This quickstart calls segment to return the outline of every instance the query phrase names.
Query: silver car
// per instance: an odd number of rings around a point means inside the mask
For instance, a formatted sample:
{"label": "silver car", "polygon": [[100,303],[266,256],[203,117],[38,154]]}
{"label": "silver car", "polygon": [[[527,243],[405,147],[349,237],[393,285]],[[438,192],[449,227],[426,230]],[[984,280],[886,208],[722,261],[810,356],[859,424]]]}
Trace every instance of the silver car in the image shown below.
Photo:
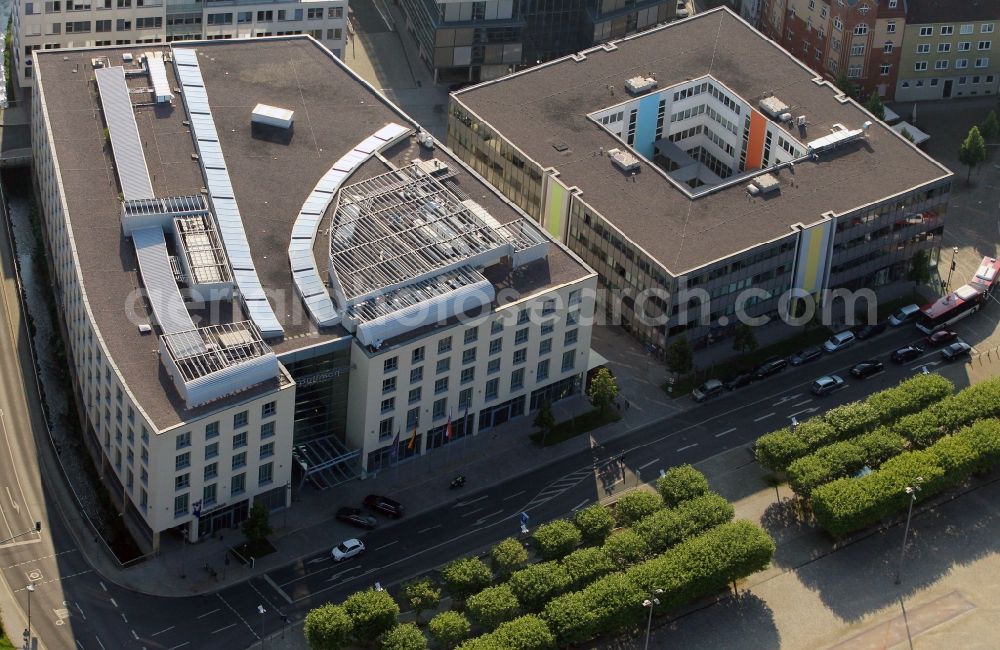
{"label": "silver car", "polygon": [[826,395],[845,385],[845,380],[838,375],[834,374],[821,377],[814,381],[811,388],[811,392],[818,396]]}
{"label": "silver car", "polygon": [[359,539],[353,538],[345,541],[335,547],[331,551],[331,557],[336,563],[359,555],[365,551],[365,545]]}
{"label": "silver car", "polygon": [[852,344],[856,341],[856,336],[851,330],[846,330],[835,334],[828,339],[823,345],[824,350],[828,353],[832,353],[845,348]]}

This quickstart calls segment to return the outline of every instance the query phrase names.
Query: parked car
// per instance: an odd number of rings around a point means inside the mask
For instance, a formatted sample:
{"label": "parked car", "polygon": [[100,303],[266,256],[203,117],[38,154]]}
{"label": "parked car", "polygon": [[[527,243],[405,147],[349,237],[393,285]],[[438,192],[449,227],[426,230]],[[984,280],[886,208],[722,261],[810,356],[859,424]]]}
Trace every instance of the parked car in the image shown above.
{"label": "parked car", "polygon": [[856,340],[855,334],[849,330],[845,330],[831,336],[823,345],[823,349],[828,353],[832,353],[843,349],[853,344]]}
{"label": "parked car", "polygon": [[684,2],[678,2],[676,10],[676,18],[681,19],[689,17],[689,11],[686,6]]}
{"label": "parked car", "polygon": [[364,498],[364,505],[371,510],[396,518],[402,517],[404,513],[404,507],[399,502],[380,495],[370,494]]}
{"label": "parked car", "polygon": [[845,385],[845,380],[838,375],[834,374],[821,377],[814,381],[811,388],[811,392],[818,396],[826,395]]}
{"label": "parked car", "polygon": [[697,402],[703,402],[713,397],[720,395],[725,389],[723,383],[716,379],[710,379],[692,391],[692,398]]}
{"label": "parked car", "polygon": [[346,559],[359,555],[365,551],[365,546],[360,540],[353,538],[345,541],[335,547],[331,551],[331,558],[336,562],[340,562]]}
{"label": "parked car", "polygon": [[762,379],[775,374],[787,367],[788,363],[786,359],[778,357],[773,357],[766,360],[762,363],[754,370],[753,375],[755,379]]}
{"label": "parked car", "polygon": [[883,362],[873,359],[869,359],[861,362],[852,367],[850,371],[851,375],[857,378],[866,378],[883,371],[884,370],[884,366]]}
{"label": "parked car", "polygon": [[884,321],[880,323],[860,325],[854,328],[855,337],[859,340],[865,340],[881,333],[885,331],[887,325]]}
{"label": "parked car", "polygon": [[918,305],[914,304],[910,304],[900,308],[888,318],[889,322],[893,327],[898,327],[907,323],[917,318],[920,313],[920,309]]}
{"label": "parked car", "polygon": [[726,389],[731,391],[745,386],[750,384],[754,379],[752,372],[746,372],[744,373],[740,373],[730,377],[723,382],[723,384]]}
{"label": "parked car", "polygon": [[958,335],[956,332],[949,330],[940,330],[928,336],[925,340],[928,345],[932,347],[940,347],[949,343],[957,339]]}
{"label": "parked car", "polygon": [[891,356],[892,361],[898,364],[906,363],[918,357],[923,353],[923,349],[915,345],[907,345],[894,351]]}
{"label": "parked car", "polygon": [[957,341],[950,344],[941,350],[941,356],[946,361],[953,361],[958,359],[971,353],[971,346],[963,341]]}
{"label": "parked car", "polygon": [[336,519],[360,528],[371,530],[377,526],[377,521],[374,516],[364,514],[362,510],[358,508],[346,507],[341,507],[336,514]]}
{"label": "parked car", "polygon": [[812,361],[820,357],[822,353],[822,349],[818,346],[812,346],[797,352],[790,357],[789,358],[789,363],[793,366],[799,366],[810,361]]}

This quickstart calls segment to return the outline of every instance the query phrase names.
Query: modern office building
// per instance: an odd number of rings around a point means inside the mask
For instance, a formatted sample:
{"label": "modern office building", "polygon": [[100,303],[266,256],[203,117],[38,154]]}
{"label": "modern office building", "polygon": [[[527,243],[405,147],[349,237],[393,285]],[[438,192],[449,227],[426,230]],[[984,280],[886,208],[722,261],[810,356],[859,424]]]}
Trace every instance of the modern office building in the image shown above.
{"label": "modern office building", "polygon": [[828,288],[875,288],[905,279],[918,250],[937,255],[950,191],[951,172],[906,141],[725,7],[451,94],[448,143],[457,154],[594,268],[608,294],[602,307],[654,350],[681,334],[698,344],[728,333],[738,308],[752,315],[776,315],[788,291],[816,295]]}
{"label": "modern office building", "polygon": [[196,2],[163,0],[15,0],[12,10],[12,69],[20,86],[30,86],[32,82],[32,51],[100,46],[159,43],[188,40],[265,37],[276,35],[307,34],[322,42],[338,56],[344,51],[348,37],[347,0],[296,0],[258,1],[236,0]]}
{"label": "modern office building", "polygon": [[313,39],[293,36],[246,40],[34,52],[33,148],[45,229],[78,397],[89,427],[87,440],[113,495],[125,495],[129,523],[146,546],[156,548],[167,530],[191,541],[241,522],[255,501],[272,508],[286,506],[294,486],[329,487],[520,417],[543,401],[580,391],[588,363],[595,274]]}
{"label": "modern office building", "polygon": [[997,94],[1000,89],[1000,56],[992,48],[992,41],[997,38],[996,28],[1000,21],[1000,4],[986,0],[968,0],[948,2],[929,0],[909,0],[899,72],[894,98],[898,101],[929,100],[968,96]]}
{"label": "modern office building", "polygon": [[492,79],[509,73],[524,65],[531,65],[586,48],[593,44],[625,36],[674,19],[677,0],[561,0],[557,3],[540,0],[487,0],[483,2],[444,0],[401,0],[400,5],[406,17],[406,28],[415,39],[422,59],[439,81],[476,81]]}

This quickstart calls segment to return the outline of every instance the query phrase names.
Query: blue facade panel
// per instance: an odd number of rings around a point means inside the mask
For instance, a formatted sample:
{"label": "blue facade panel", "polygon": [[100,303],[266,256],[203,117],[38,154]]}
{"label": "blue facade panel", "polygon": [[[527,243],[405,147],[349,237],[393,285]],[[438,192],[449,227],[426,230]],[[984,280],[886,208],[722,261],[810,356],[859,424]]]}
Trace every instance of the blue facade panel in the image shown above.
{"label": "blue facade panel", "polygon": [[655,92],[639,100],[634,148],[646,158],[652,160],[654,152],[654,142],[660,94]]}

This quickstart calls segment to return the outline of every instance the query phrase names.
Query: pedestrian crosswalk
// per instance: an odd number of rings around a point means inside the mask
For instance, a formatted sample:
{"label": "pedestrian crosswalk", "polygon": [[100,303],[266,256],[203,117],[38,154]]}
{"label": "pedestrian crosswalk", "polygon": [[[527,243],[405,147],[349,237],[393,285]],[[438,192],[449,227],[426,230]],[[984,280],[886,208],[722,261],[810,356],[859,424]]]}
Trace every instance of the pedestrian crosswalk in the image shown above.
{"label": "pedestrian crosswalk", "polygon": [[524,508],[529,509],[536,506],[539,506],[568,491],[585,479],[593,476],[593,470],[590,468],[584,468],[564,476],[543,487],[539,492]]}

